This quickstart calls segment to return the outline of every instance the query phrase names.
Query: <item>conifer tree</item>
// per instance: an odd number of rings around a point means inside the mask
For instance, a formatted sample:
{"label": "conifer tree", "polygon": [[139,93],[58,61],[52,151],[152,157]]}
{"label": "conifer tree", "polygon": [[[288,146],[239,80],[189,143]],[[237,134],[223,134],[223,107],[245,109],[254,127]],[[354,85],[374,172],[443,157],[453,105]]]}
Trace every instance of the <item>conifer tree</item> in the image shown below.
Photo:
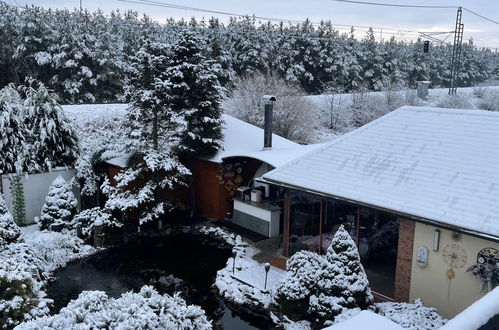
{"label": "conifer tree", "polygon": [[110,197],[106,203],[106,208],[123,212],[134,210],[139,211],[140,224],[155,220],[174,204],[172,194],[165,193],[183,183],[183,177],[190,173],[179,161],[174,152],[181,142],[181,137],[187,126],[183,112],[176,112],[171,109],[170,81],[166,71],[169,59],[169,47],[165,44],[152,42],[147,40],[134,58],[133,67],[133,75],[127,92],[130,102],[127,112],[127,119],[131,143],[128,147],[130,153],[134,154],[127,170],[115,176],[117,187],[110,186],[108,179],[103,186],[103,191]]}
{"label": "conifer tree", "polygon": [[21,99],[19,94],[13,85],[9,85],[0,90],[0,174],[5,173],[22,172],[26,166],[26,160],[29,155],[26,145],[26,136],[28,132],[24,124],[23,118],[21,114],[22,109],[20,105]]}
{"label": "conifer tree", "polygon": [[202,53],[202,40],[193,32],[184,29],[180,34],[177,41],[172,47],[171,59],[166,73],[168,77],[168,91],[171,98],[169,101],[172,111],[185,118],[187,126],[181,137],[178,149],[181,159],[190,159],[194,156],[198,157],[212,155],[223,145],[222,134],[222,114],[221,105],[223,89],[220,84],[216,74],[219,67],[212,61],[206,59]]}
{"label": "conifer tree", "polygon": [[33,157],[34,162],[39,166],[41,171],[46,171],[56,166],[72,166],[78,155],[78,142],[75,130],[65,115],[60,105],[58,104],[56,95],[49,92],[43,84],[40,82],[38,88],[28,87],[23,89],[27,98],[23,101],[25,112],[24,116],[26,125],[30,131],[27,142],[30,146],[30,152]]}
{"label": "conifer tree", "polygon": [[68,226],[77,212],[77,202],[73,193],[68,183],[59,175],[52,183],[50,187],[43,206],[42,208],[40,217],[36,219],[41,230],[49,229],[50,230],[54,228]]}
{"label": "conifer tree", "polygon": [[16,223],[15,223],[11,214],[7,208],[5,201],[2,195],[0,193],[0,247],[7,245],[14,242],[18,241],[21,234],[20,230]]}
{"label": "conifer tree", "polygon": [[329,247],[321,270],[318,278],[315,290],[315,294],[310,297],[310,312],[320,319],[325,320],[332,319],[339,314],[345,309],[349,309],[357,307],[364,309],[372,303],[373,299],[366,274],[360,260],[359,254],[354,242],[342,225],[335,234]]}

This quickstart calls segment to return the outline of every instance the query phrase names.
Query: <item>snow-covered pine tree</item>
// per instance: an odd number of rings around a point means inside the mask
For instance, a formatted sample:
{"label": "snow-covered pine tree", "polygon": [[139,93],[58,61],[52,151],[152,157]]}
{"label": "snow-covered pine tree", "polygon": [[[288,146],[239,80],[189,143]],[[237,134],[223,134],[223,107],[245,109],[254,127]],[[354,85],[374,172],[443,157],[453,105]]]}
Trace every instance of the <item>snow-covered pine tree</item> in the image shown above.
{"label": "snow-covered pine tree", "polygon": [[0,90],[0,173],[19,173],[25,170],[29,156],[29,151],[26,147],[26,137],[29,133],[24,123],[22,114],[21,99],[19,94],[13,85],[9,85]]}
{"label": "snow-covered pine tree", "polygon": [[40,82],[37,89],[30,87],[25,88],[26,98],[23,103],[25,111],[24,117],[26,125],[30,131],[27,141],[30,146],[30,153],[34,156],[34,160],[40,168],[39,170],[46,171],[56,166],[72,166],[78,155],[78,142],[76,132],[67,118],[57,100],[57,96],[49,92],[43,84]]}
{"label": "snow-covered pine tree", "polygon": [[194,32],[187,30],[182,30],[177,41],[173,44],[171,58],[166,74],[168,75],[168,90],[170,97],[170,106],[172,111],[185,118],[187,125],[186,129],[181,136],[181,140],[178,146],[178,151],[182,160],[196,157],[213,155],[223,144],[222,127],[223,123],[221,105],[223,89],[220,84],[216,73],[219,68],[213,61],[205,58],[202,53],[203,42]]}
{"label": "snow-covered pine tree", "polygon": [[335,234],[326,254],[322,268],[318,277],[314,295],[310,296],[310,307],[309,311],[319,319],[326,320],[332,320],[337,315],[346,309],[359,307],[363,309],[367,308],[373,301],[373,297],[370,289],[368,280],[363,267],[361,263],[358,251],[354,242],[342,225]]}
{"label": "snow-covered pine tree", "polygon": [[133,61],[133,74],[127,92],[130,102],[127,114],[127,124],[129,128],[131,144],[128,151],[134,154],[128,168],[114,178],[117,183],[116,188],[110,185],[109,180],[105,181],[102,187],[103,191],[109,197],[106,203],[106,208],[123,212],[134,210],[139,213],[140,224],[154,220],[164,213],[166,209],[174,205],[172,194],[166,193],[183,183],[183,177],[189,174],[188,170],[181,164],[173,150],[178,147],[180,138],[187,126],[183,112],[176,112],[171,109],[170,82],[169,77],[165,72],[169,62],[169,49],[168,45],[147,40],[138,52]]}
{"label": "snow-covered pine tree", "polygon": [[11,243],[18,241],[21,234],[20,228],[17,225],[8,209],[7,209],[5,201],[2,194],[0,194],[0,248]]}
{"label": "snow-covered pine tree", "polygon": [[52,183],[50,187],[43,206],[42,208],[40,217],[36,219],[41,230],[50,229],[48,230],[57,229],[62,229],[61,227],[68,226],[77,212],[77,202],[69,184],[59,175]]}

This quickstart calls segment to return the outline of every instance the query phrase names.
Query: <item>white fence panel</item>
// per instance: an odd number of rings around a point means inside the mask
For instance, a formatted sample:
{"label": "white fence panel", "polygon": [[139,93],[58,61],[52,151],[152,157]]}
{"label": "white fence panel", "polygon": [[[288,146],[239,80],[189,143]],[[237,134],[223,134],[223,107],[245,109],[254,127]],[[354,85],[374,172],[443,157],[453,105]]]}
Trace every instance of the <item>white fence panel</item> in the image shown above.
{"label": "white fence panel", "polygon": [[[34,218],[40,215],[41,209],[43,205],[50,186],[55,178],[60,175],[68,182],[74,176],[76,171],[74,169],[56,168],[49,172],[26,175],[22,176],[22,182],[24,195],[25,209],[25,224],[30,224],[34,223]],[[9,177],[13,174],[5,174],[1,176],[1,189],[6,201],[7,206],[12,213],[14,209],[14,197],[12,192]],[[78,188],[73,188],[73,191],[78,202],[78,209],[80,209],[80,194]]]}

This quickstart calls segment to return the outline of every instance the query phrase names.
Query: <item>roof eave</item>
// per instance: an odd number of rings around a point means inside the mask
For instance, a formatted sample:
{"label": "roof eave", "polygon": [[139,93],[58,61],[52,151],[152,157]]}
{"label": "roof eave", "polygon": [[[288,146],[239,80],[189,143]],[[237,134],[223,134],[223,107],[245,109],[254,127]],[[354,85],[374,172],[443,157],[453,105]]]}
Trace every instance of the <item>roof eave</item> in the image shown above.
{"label": "roof eave", "polygon": [[418,222],[457,232],[484,239],[496,242],[499,242],[499,237],[485,233],[461,227],[451,225],[443,223],[437,220],[425,218],[391,209],[366,203],[336,195],[329,194],[302,187],[271,179],[262,177],[254,179],[259,182],[271,184],[287,188],[301,191],[329,198],[363,206],[394,214],[399,216],[405,218]]}

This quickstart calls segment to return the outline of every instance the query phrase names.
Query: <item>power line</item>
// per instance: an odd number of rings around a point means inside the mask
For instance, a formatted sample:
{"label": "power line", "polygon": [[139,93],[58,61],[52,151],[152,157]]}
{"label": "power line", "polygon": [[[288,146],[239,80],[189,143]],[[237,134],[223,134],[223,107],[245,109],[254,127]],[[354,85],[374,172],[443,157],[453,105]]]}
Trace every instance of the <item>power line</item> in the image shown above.
{"label": "power line", "polygon": [[367,5],[384,6],[394,7],[413,8],[418,8],[439,9],[445,9],[456,8],[459,6],[446,6],[424,5],[418,5],[398,4],[384,3],[372,2],[364,1],[344,0],[330,0],[332,1],[348,3],[357,4]]}
{"label": "power line", "polygon": [[[185,6],[157,1],[147,0],[117,0],[123,2],[134,3],[144,5],[148,5],[176,9],[194,11],[231,16],[243,17],[247,17],[248,15],[222,11],[206,9],[202,8]],[[413,30],[406,30],[384,27],[376,27],[362,26],[342,24],[335,24],[331,23],[331,26],[336,27],[349,28],[353,27],[356,28],[365,29],[388,30],[392,31],[401,32],[404,34],[419,36],[423,33],[428,34],[445,34],[449,31],[439,32],[425,32]],[[304,21],[295,20],[270,17],[259,16],[253,15],[254,18],[263,20],[272,21],[282,22],[297,23],[304,23]],[[314,22],[309,21],[312,25],[319,25],[322,23]],[[395,35],[394,33],[385,32],[386,34]]]}
{"label": "power line", "polygon": [[[395,7],[410,8],[415,8],[438,9],[453,9],[458,8],[461,6],[453,5],[449,6],[427,5],[416,5],[402,4],[382,3],[366,1],[348,0],[331,0],[331,1],[347,3],[354,4],[368,5],[381,6]],[[493,23],[499,25],[499,21],[494,20],[487,17],[469,9],[465,7],[460,7],[471,14]]]}
{"label": "power line", "polygon": [[492,19],[486,17],[471,10],[464,7],[462,7],[462,9],[476,16],[486,20],[495,24],[498,24],[499,26],[499,22]]}

